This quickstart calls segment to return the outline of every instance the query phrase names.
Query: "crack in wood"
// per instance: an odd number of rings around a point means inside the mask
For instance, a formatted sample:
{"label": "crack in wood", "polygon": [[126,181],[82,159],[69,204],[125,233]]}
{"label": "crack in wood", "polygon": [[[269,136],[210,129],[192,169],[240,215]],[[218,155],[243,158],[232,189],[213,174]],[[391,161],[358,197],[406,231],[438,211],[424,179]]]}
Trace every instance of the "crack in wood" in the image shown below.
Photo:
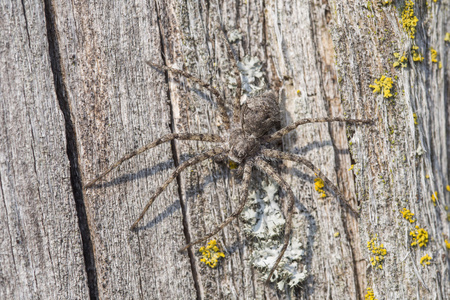
{"label": "crack in wood", "polygon": [[[177,187],[177,191],[179,196],[182,215],[183,230],[186,242],[188,245],[191,241],[191,236],[187,219],[186,205],[183,198],[183,193],[181,187],[181,179],[180,175],[176,177]],[[194,283],[194,287],[196,291],[196,296],[197,300],[201,300],[202,298],[200,290],[199,277],[199,273],[196,266],[195,261],[195,257],[192,248],[188,248],[187,250],[191,267],[192,275]],[[167,59],[165,46],[164,41],[164,36],[161,22],[161,18],[158,4],[157,1],[155,7],[156,13],[158,26],[160,38],[161,48],[161,53],[163,64],[168,67],[166,58]],[[169,110],[171,123],[170,126],[171,133],[175,133],[175,123],[173,111],[173,104],[171,100],[171,96],[170,89],[167,89],[167,96],[169,103]],[[171,140],[170,144],[175,168],[177,168],[180,164],[178,158],[178,152],[175,140]],[[166,84],[169,86],[169,78],[168,71],[164,71]]]}
{"label": "crack in wood", "polygon": [[76,131],[72,117],[71,119],[72,112],[69,101],[67,97],[67,89],[65,83],[65,77],[62,70],[62,65],[58,38],[55,20],[55,12],[51,0],[45,0],[44,4],[49,54],[54,81],[55,90],[59,105],[64,117],[66,141],[66,150],[70,165],[70,173],[71,185],[76,207],[79,228],[82,240],[84,260],[90,299],[99,299],[97,281],[97,275],[93,247],[89,225],[82,189],[82,184],[78,153]]}

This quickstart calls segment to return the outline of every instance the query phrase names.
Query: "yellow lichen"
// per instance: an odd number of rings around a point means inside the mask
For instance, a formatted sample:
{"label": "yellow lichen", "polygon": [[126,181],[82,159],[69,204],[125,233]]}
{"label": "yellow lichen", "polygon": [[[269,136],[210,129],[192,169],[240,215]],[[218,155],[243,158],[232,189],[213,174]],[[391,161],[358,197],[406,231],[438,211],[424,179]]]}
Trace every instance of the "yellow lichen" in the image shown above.
{"label": "yellow lichen", "polygon": [[203,257],[199,260],[207,265],[212,268],[215,268],[218,264],[218,260],[221,258],[225,257],[225,254],[218,248],[216,240],[211,240],[210,242],[209,240],[207,247],[201,247],[198,252],[201,252],[202,256]]}
{"label": "yellow lichen", "polygon": [[409,209],[403,208],[403,211],[401,211],[403,218],[407,220],[411,223],[413,223],[417,220],[413,219],[414,213],[411,213]]}
{"label": "yellow lichen", "polygon": [[446,187],[447,191],[449,191],[450,193],[450,185],[447,185]]}
{"label": "yellow lichen", "polygon": [[438,199],[438,192],[436,191],[432,194],[431,198],[433,202],[434,206],[436,206],[436,202]]}
{"label": "yellow lichen", "polygon": [[446,240],[444,240],[447,250],[450,250],[450,242]]}
{"label": "yellow lichen", "polygon": [[411,39],[415,39],[416,28],[418,20],[418,19],[414,14],[414,2],[411,0],[406,0],[404,9],[402,13],[402,20],[401,20],[403,27],[405,30],[409,35]]}
{"label": "yellow lichen", "polygon": [[435,49],[431,47],[430,49],[431,55],[431,61],[435,63],[439,62],[438,61],[437,59],[437,55],[438,55],[436,50]]}
{"label": "yellow lichen", "polygon": [[384,260],[384,256],[388,255],[387,254],[387,250],[385,249],[383,244],[379,245],[379,247],[376,243],[377,239],[377,235],[371,239],[371,240],[367,242],[367,247],[370,252],[371,252],[376,255],[374,257],[370,257],[370,261],[373,267],[375,268],[382,269],[382,265]]}
{"label": "yellow lichen", "polygon": [[414,230],[410,231],[410,236],[412,237],[412,241],[411,246],[414,246],[412,247],[419,245],[419,248],[424,247],[426,247],[428,242],[428,232],[423,228],[418,228],[420,227],[416,225],[415,228],[417,230]]}
{"label": "yellow lichen", "polygon": [[354,166],[354,164],[352,164],[350,168],[347,170],[349,171],[353,170]]}
{"label": "yellow lichen", "polygon": [[446,42],[450,42],[450,34],[448,31],[445,35],[444,40]]}
{"label": "yellow lichen", "polygon": [[233,170],[233,169],[237,169],[239,165],[239,164],[231,160],[229,160],[229,168]]}
{"label": "yellow lichen", "polygon": [[370,288],[367,288],[367,294],[365,296],[365,300],[377,300],[374,295],[374,293],[372,289],[373,288],[368,287]]}
{"label": "yellow lichen", "polygon": [[324,190],[323,191],[324,185],[324,181],[320,178],[318,177],[314,179],[315,184],[315,190],[319,193],[321,198],[325,198],[326,196],[326,194]]}
{"label": "yellow lichen", "polygon": [[417,118],[417,114],[415,113],[413,113],[414,123],[416,125],[418,125]]}
{"label": "yellow lichen", "polygon": [[431,264],[430,263],[429,261],[433,258],[431,257],[427,254],[423,256],[420,260],[420,264],[424,267],[427,265]]}
{"label": "yellow lichen", "polygon": [[417,46],[412,46],[412,48],[411,53],[413,57],[413,61],[418,61],[420,62],[424,60],[424,58],[417,50],[420,48]]}
{"label": "yellow lichen", "polygon": [[396,67],[401,66],[403,68],[407,67],[407,63],[408,59],[407,60],[406,54],[404,51],[402,55],[399,53],[393,53],[394,57],[398,60],[393,63],[393,67]]}
{"label": "yellow lichen", "polygon": [[393,86],[393,82],[392,78],[388,77],[387,77],[383,75],[379,80],[375,79],[374,85],[369,85],[369,87],[374,89],[372,93],[383,93],[384,98],[389,98],[393,96],[391,93],[391,89]]}
{"label": "yellow lichen", "polygon": [[334,234],[334,238],[335,236],[336,238],[340,236],[340,233],[339,232],[335,232]]}

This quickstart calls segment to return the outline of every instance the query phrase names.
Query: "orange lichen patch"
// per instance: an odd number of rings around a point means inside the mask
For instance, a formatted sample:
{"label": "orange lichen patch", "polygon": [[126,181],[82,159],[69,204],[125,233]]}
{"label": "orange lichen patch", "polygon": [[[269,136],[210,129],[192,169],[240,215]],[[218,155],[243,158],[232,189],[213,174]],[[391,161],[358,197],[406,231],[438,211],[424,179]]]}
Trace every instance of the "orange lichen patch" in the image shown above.
{"label": "orange lichen patch", "polygon": [[225,257],[225,254],[218,248],[216,240],[212,240],[208,243],[207,247],[201,247],[198,252],[201,252],[202,256],[203,257],[199,260],[207,265],[212,268],[215,268],[218,264],[218,260]]}
{"label": "orange lichen patch", "polygon": [[393,87],[393,82],[392,78],[388,77],[387,77],[383,75],[379,80],[375,79],[374,83],[376,84],[372,85],[369,85],[369,87],[374,89],[372,93],[383,93],[384,98],[389,98],[393,96],[391,92],[391,88]]}
{"label": "orange lichen patch", "polygon": [[406,0],[404,9],[402,12],[402,20],[401,20],[403,27],[405,30],[409,35],[411,39],[415,39],[416,28],[418,20],[418,19],[414,14],[414,2],[411,0]]}
{"label": "orange lichen patch", "polygon": [[403,208],[403,211],[401,211],[403,218],[407,220],[411,223],[413,223],[417,220],[413,219],[414,213],[411,213],[409,209]]}
{"label": "orange lichen patch", "polygon": [[371,265],[375,268],[382,269],[382,265],[384,260],[384,256],[388,255],[387,254],[387,250],[385,249],[383,244],[379,245],[377,245],[377,236],[376,236],[371,239],[371,240],[367,242],[367,246],[368,250],[374,254],[375,254],[375,256],[370,258]]}
{"label": "orange lichen patch", "polygon": [[367,288],[367,294],[365,296],[365,300],[377,300],[374,295],[374,293],[372,289],[373,288],[368,287],[370,288]]}
{"label": "orange lichen patch", "polygon": [[410,237],[411,235],[413,242],[412,240],[411,246],[414,246],[412,247],[419,245],[420,249],[422,247],[426,247],[429,240],[428,239],[428,232],[423,228],[419,228],[419,226],[417,224],[415,227],[416,230],[414,230],[410,231]]}
{"label": "orange lichen patch", "polygon": [[433,258],[431,257],[427,254],[423,256],[420,260],[420,264],[424,267],[427,265],[431,264],[430,263],[429,261]]}
{"label": "orange lichen patch", "polygon": [[324,181],[320,178],[318,177],[314,179],[315,185],[314,183],[315,189],[320,194],[321,199],[326,197],[326,194],[324,190],[323,191],[324,185]]}
{"label": "orange lichen patch", "polygon": [[437,191],[432,194],[431,198],[433,202],[434,206],[436,206],[436,202],[438,199],[438,193]]}

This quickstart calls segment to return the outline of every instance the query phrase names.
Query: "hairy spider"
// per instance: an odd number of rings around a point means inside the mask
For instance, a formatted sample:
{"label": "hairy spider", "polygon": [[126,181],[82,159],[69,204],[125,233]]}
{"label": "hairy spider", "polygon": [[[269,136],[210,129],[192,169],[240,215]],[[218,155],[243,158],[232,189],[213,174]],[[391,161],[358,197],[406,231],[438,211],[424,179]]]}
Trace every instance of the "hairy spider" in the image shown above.
{"label": "hairy spider", "polygon": [[242,213],[248,199],[248,191],[253,167],[256,167],[270,176],[285,192],[288,200],[286,220],[284,234],[284,243],[275,263],[272,267],[266,282],[269,283],[272,275],[283,256],[288,246],[291,234],[292,217],[294,202],[294,195],[289,185],[266,160],[271,159],[277,159],[293,161],[304,165],[310,169],[325,182],[326,186],[330,189],[342,200],[346,200],[336,186],[317,168],[308,160],[300,156],[271,149],[271,143],[281,139],[285,135],[303,124],[326,122],[344,122],[356,124],[370,123],[370,120],[354,119],[346,119],[339,117],[311,118],[300,120],[273,133],[275,125],[279,122],[279,115],[278,96],[273,90],[268,90],[256,96],[249,97],[244,105],[240,104],[241,90],[241,77],[230,44],[226,42],[228,55],[231,61],[237,84],[236,95],[233,101],[231,123],[227,111],[224,99],[218,90],[200,79],[186,72],[166,66],[157,65],[147,61],[149,66],[183,76],[209,91],[215,96],[221,117],[226,133],[222,136],[214,134],[178,133],[168,134],[150,143],[127,154],[87,184],[85,188],[91,187],[99,180],[127,160],[152,148],[175,139],[217,143],[220,145],[187,160],[178,166],[164,183],[158,187],[130,229],[135,230],[138,224],[154,201],[181,172],[187,168],[207,159],[216,157],[227,158],[232,162],[236,163],[240,166],[235,174],[243,175],[242,185],[239,206],[224,222],[211,232],[183,247],[180,251],[185,250],[194,245],[203,242],[216,234]]}

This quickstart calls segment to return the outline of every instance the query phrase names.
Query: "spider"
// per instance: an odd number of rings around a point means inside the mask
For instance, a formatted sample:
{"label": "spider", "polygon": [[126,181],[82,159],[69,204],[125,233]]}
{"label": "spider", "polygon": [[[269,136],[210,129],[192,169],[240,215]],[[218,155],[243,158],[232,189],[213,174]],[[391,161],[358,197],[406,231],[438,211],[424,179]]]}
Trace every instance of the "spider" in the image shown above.
{"label": "spider", "polygon": [[285,135],[304,124],[324,122],[343,122],[357,124],[362,124],[372,122],[370,120],[356,119],[345,119],[341,117],[308,118],[297,121],[273,133],[275,127],[280,121],[278,101],[276,93],[270,89],[255,96],[249,97],[245,104],[241,105],[240,99],[242,87],[241,78],[231,46],[227,41],[227,51],[233,70],[236,75],[236,95],[233,101],[231,122],[226,108],[224,99],[219,91],[206,82],[184,71],[165,66],[154,64],[149,61],[145,62],[151,67],[183,76],[188,79],[211,92],[216,98],[218,109],[226,132],[224,135],[191,133],[187,132],[167,134],[156,140],[142,147],[130,152],[86,184],[84,188],[89,188],[124,162],[152,148],[175,139],[216,143],[218,146],[186,160],[176,168],[161,186],[159,186],[143,209],[140,215],[132,225],[130,230],[135,231],[138,225],[153,202],[182,171],[189,167],[208,159],[215,158],[222,160],[228,158],[229,162],[238,164],[238,169],[234,174],[238,177],[242,176],[240,202],[238,208],[215,229],[204,236],[184,246],[180,251],[183,251],[214,236],[241,214],[247,202],[252,169],[256,167],[271,177],[284,191],[288,200],[287,211],[284,233],[284,242],[280,252],[267,278],[267,285],[281,260],[289,244],[291,233],[294,195],[289,185],[267,161],[271,159],[286,160],[302,164],[313,171],[315,175],[323,180],[327,187],[331,189],[339,199],[348,201],[331,181],[316,167],[309,160],[297,155],[276,150],[271,148],[271,143],[278,141]]}

